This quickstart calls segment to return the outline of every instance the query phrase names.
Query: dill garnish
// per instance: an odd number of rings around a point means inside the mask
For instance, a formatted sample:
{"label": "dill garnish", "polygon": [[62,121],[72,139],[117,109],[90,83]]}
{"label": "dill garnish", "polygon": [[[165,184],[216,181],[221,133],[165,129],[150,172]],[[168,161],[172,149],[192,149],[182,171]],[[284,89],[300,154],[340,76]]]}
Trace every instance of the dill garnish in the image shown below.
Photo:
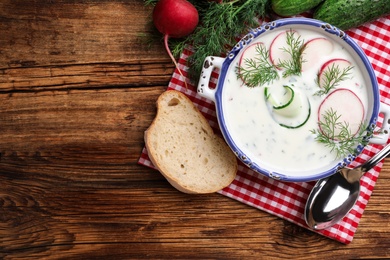
{"label": "dill garnish", "polygon": [[318,96],[328,94],[330,90],[336,87],[341,81],[345,80],[350,73],[353,67],[349,66],[341,70],[338,65],[332,64],[331,66],[325,69],[324,74],[324,78],[323,82],[319,82],[321,81],[320,77],[317,78],[317,84],[321,89],[314,94]]}
{"label": "dill garnish", "polygon": [[340,120],[341,115],[339,115],[332,109],[328,109],[323,116],[323,120],[318,122],[320,128],[311,130],[311,133],[316,135],[315,140],[320,143],[324,144],[326,147],[330,148],[331,152],[335,152],[336,158],[342,158],[350,154],[354,154],[357,144],[366,144],[365,140],[366,132],[366,127],[362,122],[359,126],[359,131],[356,133],[352,133],[348,123]]}
{"label": "dill garnish", "polygon": [[282,50],[290,55],[291,59],[283,60],[284,61],[279,60],[277,66],[280,68],[284,69],[283,76],[284,77],[295,75],[299,76],[301,74],[303,59],[302,55],[305,48],[305,46],[304,41],[300,39],[302,38],[300,36],[296,37],[294,37],[295,32],[294,32],[290,30],[286,34],[286,41],[287,47],[283,47]]}
{"label": "dill garnish", "polygon": [[270,62],[269,57],[269,51],[265,48],[263,44],[257,44],[255,48],[257,56],[255,54],[254,58],[248,59],[248,58],[244,60],[244,65],[237,68],[238,72],[238,76],[243,80],[248,87],[253,87],[260,86],[267,83],[271,82],[278,78],[278,74],[277,70],[274,65]]}

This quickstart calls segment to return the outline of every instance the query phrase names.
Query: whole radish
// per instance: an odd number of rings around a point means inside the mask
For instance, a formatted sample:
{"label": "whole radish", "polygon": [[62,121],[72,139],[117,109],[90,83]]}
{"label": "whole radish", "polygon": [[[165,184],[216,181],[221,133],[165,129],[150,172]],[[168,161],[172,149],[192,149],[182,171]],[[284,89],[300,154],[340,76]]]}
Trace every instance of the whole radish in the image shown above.
{"label": "whole radish", "polygon": [[186,0],[160,0],[155,6],[153,12],[153,22],[158,31],[164,34],[164,42],[165,48],[168,54],[174,63],[180,74],[184,76],[179,68],[177,63],[170,50],[168,45],[168,41],[169,37],[176,38],[181,38],[186,36],[192,33],[195,29],[199,21],[199,17],[197,9],[189,2]]}
{"label": "whole radish", "polygon": [[186,0],[160,0],[155,6],[153,12],[153,20],[154,24],[159,31],[163,34],[173,38],[181,38],[186,36],[193,32],[197,25],[199,20],[198,11],[191,3]]}
{"label": "whole radish", "polygon": [[186,36],[193,32],[197,25],[199,21],[198,11],[191,3],[186,0],[160,0],[156,5],[153,11],[153,21],[155,26],[164,36],[164,41],[165,49],[179,71],[182,76],[182,73],[177,64],[170,50],[168,45],[168,41],[169,37],[176,38],[181,38]]}

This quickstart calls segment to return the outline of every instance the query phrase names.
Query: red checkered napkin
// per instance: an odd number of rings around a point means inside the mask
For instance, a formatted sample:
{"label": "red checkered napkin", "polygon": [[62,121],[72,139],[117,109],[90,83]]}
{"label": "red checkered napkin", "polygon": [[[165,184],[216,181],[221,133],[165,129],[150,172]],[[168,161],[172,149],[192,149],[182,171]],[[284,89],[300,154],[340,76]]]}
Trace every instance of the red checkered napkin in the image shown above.
{"label": "red checkered napkin", "polygon": [[[238,173],[234,181],[228,187],[218,192],[221,194],[289,221],[303,227],[308,228],[304,220],[304,209],[307,198],[315,182],[299,183],[282,182],[266,177],[251,170],[239,161]],[[379,82],[381,99],[382,103],[390,104],[390,72],[387,64],[390,64],[390,15],[346,32],[363,48],[374,68]],[[381,162],[362,177],[362,187],[360,196],[356,204],[350,212],[341,222],[330,228],[316,232],[346,244],[351,243],[359,222],[370,197],[382,166]],[[167,88],[184,92],[194,103],[209,121],[216,133],[220,133],[215,112],[214,103],[197,95],[195,88],[189,82],[186,90],[184,82],[186,78],[181,77],[176,69]],[[356,166],[365,161],[380,150],[381,146],[368,145],[352,164]],[[191,54],[189,50],[185,50],[179,60],[179,66],[186,75],[186,58]],[[138,163],[150,167],[154,167],[148,157],[146,149],[143,150]],[[212,81],[216,82],[218,75],[213,75]]]}

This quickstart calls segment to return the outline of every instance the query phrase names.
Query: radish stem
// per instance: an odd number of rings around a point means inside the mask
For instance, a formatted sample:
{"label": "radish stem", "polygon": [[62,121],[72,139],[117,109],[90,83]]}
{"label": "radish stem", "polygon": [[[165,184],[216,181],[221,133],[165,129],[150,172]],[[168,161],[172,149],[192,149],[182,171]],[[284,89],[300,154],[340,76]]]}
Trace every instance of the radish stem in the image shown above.
{"label": "radish stem", "polygon": [[187,84],[186,79],[183,74],[171,52],[169,48],[168,42],[169,36],[170,35],[166,34],[164,36],[164,44],[166,51],[173,62],[179,73],[184,79],[184,81],[186,89],[188,89],[188,88]]}

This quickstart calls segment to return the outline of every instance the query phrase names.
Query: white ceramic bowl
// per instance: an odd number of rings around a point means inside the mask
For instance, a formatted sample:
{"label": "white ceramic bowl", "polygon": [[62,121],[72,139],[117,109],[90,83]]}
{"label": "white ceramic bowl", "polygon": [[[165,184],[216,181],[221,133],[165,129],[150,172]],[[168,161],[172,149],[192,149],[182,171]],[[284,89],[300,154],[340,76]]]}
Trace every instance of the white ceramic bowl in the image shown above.
{"label": "white ceramic bowl", "polygon": [[[276,35],[276,32],[291,31],[300,31],[307,32],[322,36],[332,41],[351,57],[362,80],[367,96],[365,107],[365,122],[367,126],[367,136],[363,139],[371,143],[384,144],[388,141],[389,130],[390,107],[380,102],[378,85],[374,71],[368,59],[363,51],[347,34],[331,25],[317,20],[306,18],[286,18],[267,23],[253,30],[240,40],[232,49],[225,58],[212,56],[206,58],[198,86],[198,93],[202,96],[215,102],[218,122],[223,135],[227,143],[240,160],[250,168],[257,172],[278,180],[298,182],[317,180],[333,174],[341,167],[348,165],[364,148],[367,142],[363,142],[356,145],[355,152],[342,158],[334,158],[330,160],[322,160],[312,161],[307,157],[295,160],[294,153],[298,154],[305,150],[305,146],[298,148],[292,153],[288,153],[287,157],[279,156],[275,158],[264,159],[264,155],[274,149],[284,150],[283,141],[288,144],[289,140],[284,140],[283,132],[273,135],[265,130],[268,134],[255,134],[250,141],[248,136],[257,131],[264,131],[251,126],[249,132],[243,131],[241,135],[237,130],[233,130],[235,125],[244,124],[253,120],[257,113],[262,116],[269,112],[263,110],[256,112],[250,111],[254,106],[248,105],[248,112],[241,111],[238,115],[233,115],[236,111],[227,100],[242,98],[241,102],[255,102],[253,97],[265,90],[257,90],[263,86],[250,89],[246,86],[242,86],[248,94],[237,97],[229,88],[237,88],[237,81],[241,80],[236,75],[231,75],[237,71],[237,66],[243,53],[252,44],[267,39],[267,35]],[[259,151],[254,152],[248,148],[247,142],[255,142],[250,146],[255,146],[260,143],[267,144],[265,140],[255,141],[259,138],[271,138],[277,141],[278,145],[266,147]],[[380,114],[385,115],[380,134],[372,135]],[[211,74],[215,69],[219,70],[219,77],[215,88],[210,87]],[[301,132],[297,131],[290,134],[290,140],[300,136]],[[319,49],[317,53],[321,54],[325,50]],[[286,162],[291,161],[291,166]]]}

